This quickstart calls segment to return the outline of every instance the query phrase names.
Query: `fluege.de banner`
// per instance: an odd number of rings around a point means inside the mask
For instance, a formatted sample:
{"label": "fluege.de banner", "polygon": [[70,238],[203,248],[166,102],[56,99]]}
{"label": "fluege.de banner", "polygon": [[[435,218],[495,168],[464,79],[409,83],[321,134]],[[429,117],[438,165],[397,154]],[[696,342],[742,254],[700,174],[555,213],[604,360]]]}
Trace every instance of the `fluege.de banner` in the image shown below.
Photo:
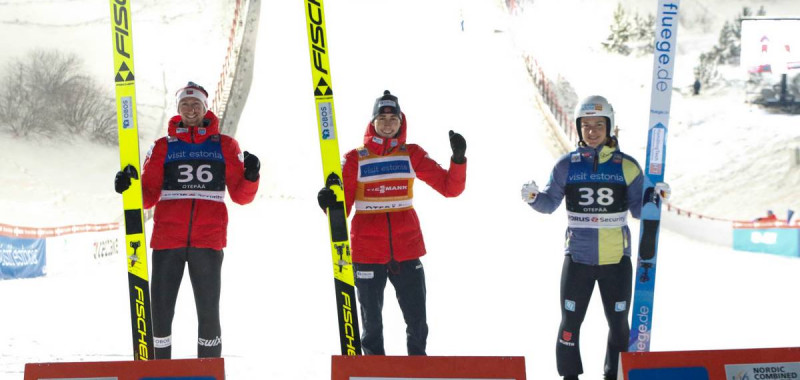
{"label": "fluege.de banner", "polygon": [[43,276],[45,274],[46,262],[46,246],[45,239],[33,238],[15,238],[4,236],[0,236],[0,280]]}

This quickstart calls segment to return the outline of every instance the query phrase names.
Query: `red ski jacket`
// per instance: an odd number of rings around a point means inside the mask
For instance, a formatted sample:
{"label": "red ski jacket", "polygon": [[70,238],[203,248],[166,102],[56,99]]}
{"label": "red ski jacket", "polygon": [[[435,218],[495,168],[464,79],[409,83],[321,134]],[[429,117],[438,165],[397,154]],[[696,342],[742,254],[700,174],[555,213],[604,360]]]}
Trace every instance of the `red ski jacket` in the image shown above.
{"label": "red ski jacket", "polygon": [[385,264],[392,260],[400,262],[422,257],[426,252],[419,220],[412,204],[414,179],[418,178],[446,197],[456,197],[464,191],[466,176],[466,163],[458,164],[451,162],[448,170],[444,169],[416,144],[406,144],[406,118],[404,114],[398,135],[394,138],[381,138],[375,132],[372,123],[368,124],[364,139],[364,146],[350,151],[345,156],[343,171],[345,198],[348,215],[354,206],[356,210],[351,222],[351,244],[353,261],[357,263]]}
{"label": "red ski jacket", "polygon": [[169,249],[187,247],[221,249],[226,246],[228,216],[224,198],[225,189],[236,204],[246,204],[253,201],[260,181],[251,182],[244,178],[243,155],[236,140],[229,136],[220,134],[218,118],[209,110],[204,117],[204,127],[184,127],[179,115],[172,117],[168,126],[168,135],[157,140],[148,153],[142,169],[141,180],[144,208],[155,207],[154,224],[150,245],[153,249]]}

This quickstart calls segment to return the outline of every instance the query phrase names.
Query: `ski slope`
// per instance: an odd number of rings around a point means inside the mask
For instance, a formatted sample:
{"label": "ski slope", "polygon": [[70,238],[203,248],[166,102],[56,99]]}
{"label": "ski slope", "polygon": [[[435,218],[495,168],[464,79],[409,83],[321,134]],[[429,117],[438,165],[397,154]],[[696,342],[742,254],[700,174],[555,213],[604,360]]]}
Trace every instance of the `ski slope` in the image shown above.
{"label": "ski slope", "polygon": [[[385,88],[397,95],[409,122],[408,142],[420,144],[435,159],[446,166],[450,155],[447,133],[452,128],[467,139],[468,185],[461,197],[447,200],[418,181],[414,197],[429,252],[422,260],[426,267],[430,334],[428,344],[429,356],[525,356],[528,379],[556,379],[555,344],[560,316],[558,296],[565,217],[562,207],[552,215],[537,214],[518,198],[521,184],[533,178],[543,186],[555,161],[545,137],[543,117],[536,113],[533,90],[523,63],[508,34],[494,32],[499,10],[475,0],[434,2],[375,0],[351,0],[326,2],[328,33],[341,153],[359,145],[375,99]],[[230,222],[222,282],[223,353],[229,379],[322,379],[330,377],[330,359],[339,349],[325,218],[316,205],[315,195],[322,183],[302,2],[275,1],[262,4],[254,83],[236,136],[242,148],[262,158],[261,189],[254,203],[242,207],[229,202]],[[793,346],[800,340],[800,332],[790,318],[800,312],[794,297],[800,260],[741,252],[700,243],[662,229],[651,350],[686,350]],[[118,257],[40,278],[0,282],[4,311],[0,319],[0,379],[21,379],[25,362],[130,360],[130,325],[125,272]],[[583,326],[581,343],[586,380],[601,379],[607,329],[597,291]],[[186,280],[180,292],[173,330],[173,358],[194,358],[197,325],[190,286]],[[386,350],[389,355],[405,355],[404,324],[389,285],[384,313]],[[111,187],[113,168],[96,185]],[[467,15],[464,32],[460,28],[460,15]],[[632,221],[633,236],[638,236],[638,221]],[[57,254],[60,247],[48,247],[49,254]]]}

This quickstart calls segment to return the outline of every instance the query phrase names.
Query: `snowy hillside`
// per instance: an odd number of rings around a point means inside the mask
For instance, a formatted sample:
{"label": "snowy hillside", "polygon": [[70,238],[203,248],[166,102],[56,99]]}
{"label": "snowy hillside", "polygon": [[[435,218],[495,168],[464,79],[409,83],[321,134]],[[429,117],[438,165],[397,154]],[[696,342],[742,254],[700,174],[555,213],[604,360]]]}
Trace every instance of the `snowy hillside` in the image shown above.
{"label": "snowy hillside", "polygon": [[[762,5],[770,16],[800,16],[800,3],[795,1],[750,2],[746,1],[718,1],[706,2],[684,1],[681,5],[681,17],[678,29],[678,48],[670,124],[666,179],[673,186],[673,205],[709,216],[738,220],[749,220],[763,215],[768,208],[783,216],[787,209],[800,209],[800,183],[800,130],[797,126],[800,116],[774,114],[756,106],[744,103],[745,70],[737,67],[721,66],[727,80],[717,87],[702,90],[700,96],[691,96],[690,86],[694,81],[693,68],[699,64],[698,56],[716,44],[722,23],[733,20],[745,5],[755,11]],[[565,1],[537,1],[527,5],[519,16],[509,18],[516,46],[534,56],[550,78],[568,81],[581,97],[595,93],[606,95],[615,107],[622,148],[643,161],[648,121],[653,55],[624,55],[606,53],[601,44],[607,38],[617,1]],[[621,1],[629,15],[655,14],[655,1]],[[571,22],[567,23],[553,14],[568,14]]]}
{"label": "snowy hillside", "polygon": [[[673,101],[667,179],[673,185],[674,205],[705,215],[728,219],[749,220],[772,208],[782,216],[787,208],[799,209],[800,166],[796,151],[800,145],[800,129],[796,128],[796,116],[768,114],[758,107],[742,103],[742,79],[734,68],[728,85],[703,91],[699,97],[690,97],[688,89],[693,80],[692,69],[697,63],[697,56],[715,43],[722,22],[731,19],[746,5],[757,9],[758,3],[720,1],[712,3],[684,2],[679,33],[679,45]],[[430,22],[458,26],[462,18],[467,31],[504,31],[513,36],[517,50],[533,54],[551,78],[564,78],[579,94],[604,93],[616,107],[622,147],[643,161],[652,56],[618,56],[603,51],[600,44],[606,38],[616,1],[578,1],[578,7],[554,1],[523,2],[526,9],[516,17],[496,13],[496,2],[462,1],[437,5],[453,11]],[[172,89],[190,79],[204,84],[213,92],[220,71],[232,6],[217,2],[202,3],[192,10],[173,3],[134,2],[134,28],[142,156],[154,138],[163,133],[164,120],[172,114]],[[8,169],[1,174],[7,181],[28,183],[24,194],[7,188],[0,191],[4,213],[0,214],[0,223],[21,225],[46,226],[114,220],[117,205],[113,195],[88,180],[117,169],[116,152],[99,147],[91,163],[67,159],[79,191],[64,186],[63,170],[57,165],[30,161],[24,152],[36,152],[36,156],[48,156],[53,148],[63,155],[96,149],[82,141],[70,141],[65,148],[59,141],[46,143],[19,140],[0,154]],[[11,2],[1,4],[4,17],[0,26],[5,35],[26,35],[25,39],[7,39],[6,54],[0,58],[0,74],[10,60],[23,58],[30,49],[60,49],[83,57],[86,70],[94,74],[102,84],[111,73],[106,4],[71,1],[61,9],[51,3]],[[429,71],[426,58],[431,52],[421,51],[413,38],[391,38],[396,54],[417,54],[420,58],[401,66],[406,70]],[[371,49],[363,49],[364,58],[342,57],[334,50],[331,57],[341,72],[360,69],[359,63],[372,61]],[[94,217],[89,221],[71,211],[65,200],[70,197],[93,199]],[[800,15],[800,2],[774,1],[763,4],[769,15]],[[307,88],[297,85],[264,95],[278,102],[286,96],[303,96]],[[50,204],[52,213],[46,221],[24,211],[27,203]],[[623,2],[630,13],[654,14],[652,2],[640,0]],[[365,48],[383,43],[383,33],[374,34],[347,23],[345,27],[362,30]],[[413,6],[389,5],[400,18],[425,17]],[[349,83],[336,89],[340,92],[355,92],[365,101],[374,96],[366,89]],[[580,34],[552,14],[565,14],[582,26]],[[259,61],[268,65],[275,59],[275,51],[257,50]],[[339,119],[348,122],[362,116],[339,106]],[[291,49],[302,54],[302,40],[276,51]],[[377,12],[383,2],[367,5],[366,11]],[[437,49],[455,45],[442,41]],[[273,138],[280,138],[280,128],[276,128]],[[75,13],[67,20],[64,16],[67,11]],[[254,87],[253,92],[271,91]],[[335,17],[330,28],[337,29]],[[443,98],[446,93],[431,93]]]}
{"label": "snowy hillside", "polygon": [[[103,147],[78,139],[39,141],[16,139],[1,133],[0,140],[5,148],[0,153],[0,159],[4,163],[0,182],[20,184],[0,188],[0,223],[38,227],[88,223],[102,223],[115,221],[119,213],[119,198],[108,192],[113,174],[119,167],[119,157],[116,147]],[[174,91],[190,79],[205,84],[212,96],[221,71],[233,9],[232,3],[207,0],[198,1],[189,9],[183,2],[141,0],[134,1],[132,22],[134,35],[135,65],[139,129],[141,138],[140,151],[143,158],[153,140],[163,134],[167,118],[174,114]],[[107,2],[71,0],[67,1],[27,1],[13,0],[0,3],[0,32],[3,36],[4,53],[0,58],[0,77],[7,75],[10,63],[25,59],[31,51],[52,50],[75,55],[82,61],[81,71],[90,75],[113,96],[113,68],[111,46],[110,8]],[[47,210],[45,215],[30,212],[32,207]],[[76,204],[85,205],[85,210],[74,208]]]}

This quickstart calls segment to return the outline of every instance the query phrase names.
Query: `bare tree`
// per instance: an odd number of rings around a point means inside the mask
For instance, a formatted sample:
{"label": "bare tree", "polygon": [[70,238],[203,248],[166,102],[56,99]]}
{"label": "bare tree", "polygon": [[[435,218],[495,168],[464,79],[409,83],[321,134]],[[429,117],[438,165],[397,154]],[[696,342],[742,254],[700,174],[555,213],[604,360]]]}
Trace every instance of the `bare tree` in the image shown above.
{"label": "bare tree", "polygon": [[34,50],[22,59],[17,59],[10,64],[8,73],[2,80],[2,88],[0,94],[0,126],[5,126],[13,135],[23,137],[40,135],[48,137],[66,138],[80,136],[84,136],[101,143],[107,144],[113,142],[109,137],[112,133],[109,129],[108,113],[115,110],[112,97],[99,88],[94,79],[82,73],[82,61],[74,55],[53,51]]}
{"label": "bare tree", "polygon": [[105,109],[107,111],[94,114],[92,118],[92,123],[88,124],[86,132],[87,132],[91,140],[106,145],[114,145],[118,142],[117,119],[114,101],[109,101]]}
{"label": "bare tree", "polygon": [[[73,134],[78,135],[91,129],[99,115],[103,113],[104,107],[108,107],[108,102],[104,102],[104,98],[101,90],[97,87],[92,79],[86,76],[80,76],[76,75],[69,80],[61,90],[64,92],[58,96],[62,100],[59,104],[58,114],[68,130]],[[111,103],[111,110],[114,110],[114,105]]]}
{"label": "bare tree", "polygon": [[0,119],[14,136],[23,137],[37,134],[42,132],[42,126],[47,119],[42,111],[46,101],[36,95],[36,91],[32,87],[28,80],[30,72],[28,67],[18,62],[11,65],[9,73],[3,81],[1,86],[6,90],[0,97]]}

